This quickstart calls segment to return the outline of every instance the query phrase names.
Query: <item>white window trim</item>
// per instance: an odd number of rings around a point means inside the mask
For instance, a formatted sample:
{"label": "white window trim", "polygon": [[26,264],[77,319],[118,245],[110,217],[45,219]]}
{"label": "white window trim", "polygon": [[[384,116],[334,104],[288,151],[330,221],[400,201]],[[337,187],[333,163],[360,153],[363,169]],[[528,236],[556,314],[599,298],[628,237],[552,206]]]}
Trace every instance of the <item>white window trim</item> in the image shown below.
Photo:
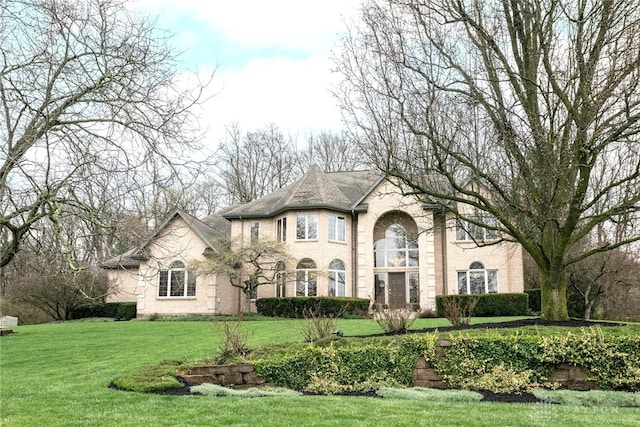
{"label": "white window trim", "polygon": [[[318,226],[318,213],[297,213],[296,216],[296,241],[318,241],[318,235],[319,231]],[[300,217],[305,217],[304,237],[298,237],[298,222]],[[315,226],[316,236],[311,238],[310,239],[309,234],[310,226],[309,228],[310,220],[309,222],[310,217],[315,218]]]}
{"label": "white window trim", "polygon": [[[158,271],[158,292],[157,297],[161,299],[195,299],[197,296],[197,274],[194,270],[190,270],[185,267],[181,267],[179,268],[175,268],[163,269]],[[185,277],[185,281],[184,286],[183,295],[171,295],[171,286],[172,280],[171,280],[173,272],[184,272]],[[167,273],[167,295],[160,295],[160,282],[162,273]],[[195,275],[194,291],[194,295],[188,295],[189,285],[189,280],[192,275]]]}
{"label": "white window trim", "polygon": [[[457,271],[456,280],[458,282],[458,277],[460,273],[465,273],[466,291],[465,295],[478,295],[492,293],[499,293],[499,275],[497,269],[469,269],[465,270],[461,270]],[[474,294],[470,293],[470,289],[471,285],[470,280],[470,273],[478,273],[482,272],[484,276],[484,292],[480,294]],[[490,272],[495,272],[496,276],[496,292],[489,292],[489,280],[488,276]],[[456,288],[459,294],[459,284],[460,283],[456,282]]]}
{"label": "white window trim", "polygon": [[[346,227],[347,224],[345,216],[338,215],[334,214],[330,214],[328,218],[328,240],[332,242],[346,243],[347,238],[346,236],[347,232]],[[339,236],[339,227],[340,219],[343,225],[342,232],[342,236]],[[332,219],[334,219],[334,223],[332,228],[331,225]]]}

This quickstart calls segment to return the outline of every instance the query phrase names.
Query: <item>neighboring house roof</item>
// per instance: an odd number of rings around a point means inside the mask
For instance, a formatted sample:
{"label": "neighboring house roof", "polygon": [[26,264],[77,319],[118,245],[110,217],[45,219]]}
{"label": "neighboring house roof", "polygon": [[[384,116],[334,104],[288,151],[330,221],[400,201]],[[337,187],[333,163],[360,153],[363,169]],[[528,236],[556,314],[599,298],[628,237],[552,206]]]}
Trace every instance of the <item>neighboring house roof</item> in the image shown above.
{"label": "neighboring house roof", "polygon": [[371,171],[331,172],[327,173],[322,171],[317,165],[312,165],[307,172],[297,181],[263,197],[227,211],[222,216],[228,219],[270,217],[289,210],[315,209],[324,208],[347,212],[358,209],[364,197],[372,191],[383,178],[381,174]]}
{"label": "neighboring house roof", "polygon": [[122,254],[112,258],[101,264],[102,268],[107,269],[122,269],[135,268],[139,267],[139,259],[135,256],[138,251],[138,248],[134,248]]}

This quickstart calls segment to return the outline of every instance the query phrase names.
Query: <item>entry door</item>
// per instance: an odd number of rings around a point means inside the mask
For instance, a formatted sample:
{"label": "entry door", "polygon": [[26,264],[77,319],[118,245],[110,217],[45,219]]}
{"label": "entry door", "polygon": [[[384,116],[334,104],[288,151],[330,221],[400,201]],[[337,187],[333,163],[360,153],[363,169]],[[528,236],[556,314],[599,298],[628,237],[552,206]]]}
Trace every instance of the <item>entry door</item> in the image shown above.
{"label": "entry door", "polygon": [[389,272],[388,275],[388,287],[389,309],[396,309],[405,308],[407,303],[406,298],[406,289],[405,272]]}

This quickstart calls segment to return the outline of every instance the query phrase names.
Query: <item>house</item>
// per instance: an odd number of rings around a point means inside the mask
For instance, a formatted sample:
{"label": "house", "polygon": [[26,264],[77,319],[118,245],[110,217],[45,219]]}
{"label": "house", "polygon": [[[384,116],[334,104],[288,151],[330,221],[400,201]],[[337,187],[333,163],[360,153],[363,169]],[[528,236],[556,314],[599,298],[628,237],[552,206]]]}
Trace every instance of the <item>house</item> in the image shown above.
{"label": "house", "polygon": [[425,204],[414,197],[400,194],[396,186],[379,174],[371,171],[325,172],[313,165],[298,181],[261,198],[200,220],[179,211],[175,212],[144,247],[108,261],[105,265],[121,288],[110,300],[137,300],[139,315],[200,313],[219,314],[236,313],[244,307],[241,293],[223,277],[200,275],[188,268],[188,260],[201,259],[215,249],[215,236],[227,233],[243,241],[264,238],[286,242],[294,261],[278,263],[279,274],[274,284],[259,286],[257,297],[289,296],[350,296],[367,298],[395,309],[408,306],[434,309],[436,295],[523,291],[523,259],[520,244],[501,242],[489,245],[477,245],[478,241],[497,241],[497,236],[490,230],[464,224],[434,204]]}

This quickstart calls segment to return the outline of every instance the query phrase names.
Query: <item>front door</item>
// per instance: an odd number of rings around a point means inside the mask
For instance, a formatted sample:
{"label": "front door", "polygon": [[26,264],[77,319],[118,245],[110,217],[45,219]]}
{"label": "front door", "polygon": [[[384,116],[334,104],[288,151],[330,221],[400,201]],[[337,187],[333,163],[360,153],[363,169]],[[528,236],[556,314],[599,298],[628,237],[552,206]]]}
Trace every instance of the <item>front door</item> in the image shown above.
{"label": "front door", "polygon": [[406,289],[405,272],[389,272],[388,275],[388,293],[389,309],[398,309],[405,308],[407,303],[406,298]]}

